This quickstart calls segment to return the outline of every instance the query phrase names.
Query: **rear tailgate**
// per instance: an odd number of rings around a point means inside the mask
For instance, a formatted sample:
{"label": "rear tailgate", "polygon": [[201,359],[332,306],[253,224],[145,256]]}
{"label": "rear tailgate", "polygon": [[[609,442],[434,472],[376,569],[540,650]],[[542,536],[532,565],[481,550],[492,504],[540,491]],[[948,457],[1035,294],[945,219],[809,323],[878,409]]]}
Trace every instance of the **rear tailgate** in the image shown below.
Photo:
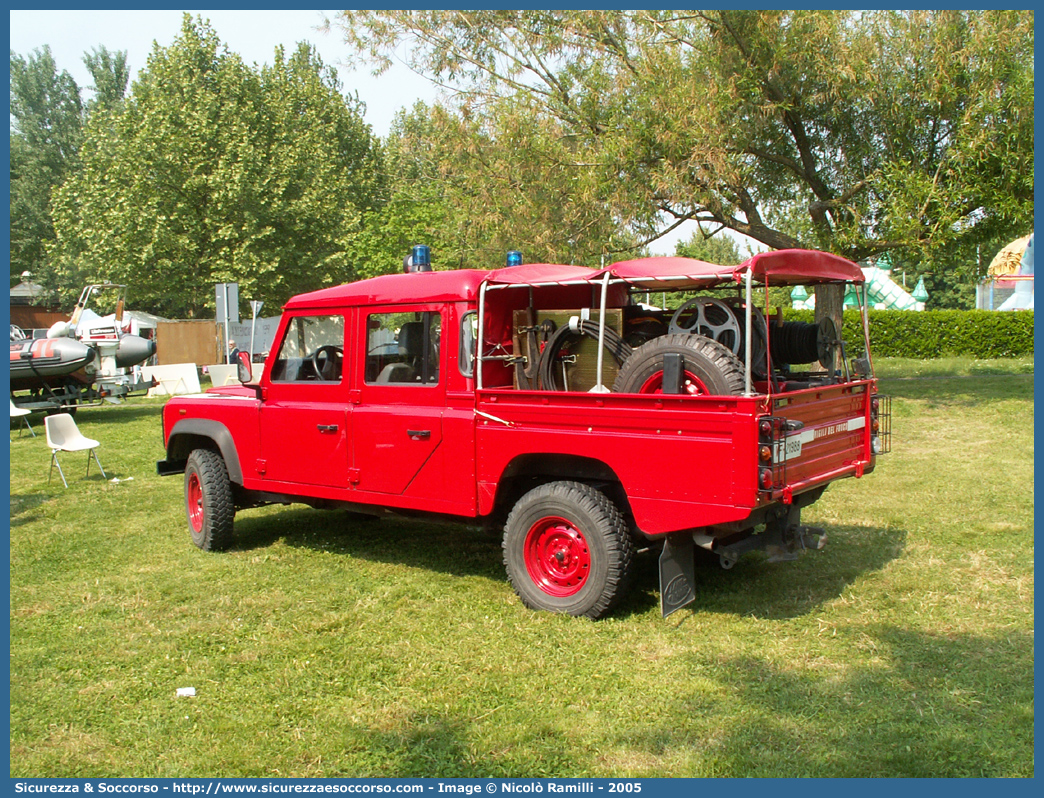
{"label": "rear tailgate", "polygon": [[772,399],[771,436],[762,435],[763,441],[770,443],[772,450],[772,480],[770,488],[762,482],[763,495],[789,503],[794,495],[832,480],[849,476],[859,477],[873,469],[874,463],[870,438],[870,416],[871,382],[864,381],[835,386],[828,386],[789,393]]}

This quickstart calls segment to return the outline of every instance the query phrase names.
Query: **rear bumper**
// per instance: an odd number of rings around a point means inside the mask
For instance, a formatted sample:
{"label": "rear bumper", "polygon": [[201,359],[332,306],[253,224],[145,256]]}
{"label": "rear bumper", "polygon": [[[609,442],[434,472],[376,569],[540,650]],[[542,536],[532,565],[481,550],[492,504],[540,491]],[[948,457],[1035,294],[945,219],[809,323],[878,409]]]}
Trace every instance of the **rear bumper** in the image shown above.
{"label": "rear bumper", "polygon": [[811,489],[839,479],[850,477],[860,478],[874,469],[874,460],[861,460],[825,473],[820,474],[808,479],[787,485],[781,489],[772,493],[772,500],[781,501],[785,504],[792,504],[795,495],[803,493]]}

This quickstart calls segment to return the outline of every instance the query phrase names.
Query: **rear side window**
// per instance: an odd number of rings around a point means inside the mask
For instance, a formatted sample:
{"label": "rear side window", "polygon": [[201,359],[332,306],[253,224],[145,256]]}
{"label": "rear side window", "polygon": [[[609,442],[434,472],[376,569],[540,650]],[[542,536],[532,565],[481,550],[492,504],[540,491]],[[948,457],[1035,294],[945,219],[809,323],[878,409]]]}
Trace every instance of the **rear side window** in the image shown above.
{"label": "rear side window", "polygon": [[281,382],[317,382],[340,383],[344,373],[344,316],[301,316],[293,318],[288,325],[272,370],[271,380]]}
{"label": "rear side window", "polygon": [[365,382],[372,384],[432,385],[439,383],[440,373],[439,355],[441,339],[441,316],[438,312],[421,311],[401,313],[372,313],[367,319],[367,344]]}

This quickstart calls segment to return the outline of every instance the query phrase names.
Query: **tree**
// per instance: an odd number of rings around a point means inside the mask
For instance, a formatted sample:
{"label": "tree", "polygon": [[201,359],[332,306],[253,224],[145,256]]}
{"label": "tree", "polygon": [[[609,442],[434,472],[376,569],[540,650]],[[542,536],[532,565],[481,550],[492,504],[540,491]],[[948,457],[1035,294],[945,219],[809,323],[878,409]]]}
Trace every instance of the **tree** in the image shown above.
{"label": "tree", "polygon": [[781,11],[424,11],[344,11],[335,21],[356,51],[383,64],[399,42],[410,42],[410,66],[458,88],[460,112],[486,119],[503,112],[502,99],[539,112],[537,117],[571,147],[573,167],[585,162],[595,189],[590,200],[647,241],[656,236],[665,218],[677,224],[690,219],[730,228],[774,248],[803,247],[823,249],[857,260],[892,250],[938,259],[949,247],[1023,227],[1033,213],[1033,14],[1025,11],[839,12]]}
{"label": "tree", "polygon": [[709,235],[701,228],[686,241],[676,243],[675,252],[677,256],[697,259],[709,263],[724,265],[738,265],[746,259],[740,252],[736,240],[719,232],[717,235]]}
{"label": "tree", "polygon": [[130,77],[126,51],[110,52],[104,47],[97,47],[85,54],[83,60],[94,81],[93,89],[95,96],[87,105],[89,112],[98,109],[113,109],[121,104],[125,96]]}
{"label": "tree", "polygon": [[485,114],[454,113],[443,107],[419,104],[399,117],[385,145],[390,199],[372,233],[393,246],[398,258],[384,256],[380,262],[399,262],[408,240],[432,244],[435,267],[490,268],[503,265],[507,250],[521,250],[527,262],[571,262],[597,266],[604,251],[628,248],[634,241],[596,196],[596,177],[576,151],[576,143],[563,135],[561,124],[518,102],[500,101]]}
{"label": "tree", "polygon": [[432,109],[419,101],[412,109],[399,111],[382,149],[383,174],[380,181],[385,193],[380,207],[363,215],[360,234],[350,244],[350,259],[355,267],[356,277],[363,278],[401,271],[404,258],[415,243],[431,246],[433,267],[437,269],[458,265],[458,248],[454,246],[455,212],[440,176],[439,161],[431,156],[435,147],[431,123]]}
{"label": "tree", "polygon": [[49,47],[45,46],[26,58],[10,52],[10,99],[12,123],[10,162],[10,271],[13,278],[27,270],[39,275],[44,269],[46,244],[54,239],[50,198],[52,189],[63,181],[72,169],[81,138],[82,109],[78,87],[68,71],[58,71]]}
{"label": "tree", "polygon": [[278,49],[272,65],[253,69],[223,45],[209,25],[186,16],[179,36],[169,48],[156,46],[123,103],[88,121],[81,156],[83,168],[56,193],[55,280],[71,290],[69,274],[132,284],[136,303],[168,316],[195,316],[214,306],[214,283],[238,281],[241,295],[278,306],[292,295],[354,278],[349,250],[364,213],[374,212],[381,198],[379,150],[362,118],[359,100],[341,96],[335,76],[305,43],[289,59]]}
{"label": "tree", "polygon": [[11,52],[11,113],[13,120],[11,139],[11,277],[16,277],[27,269],[43,280],[51,271],[46,250],[55,240],[52,212],[52,193],[77,167],[77,157],[82,138],[82,127],[86,113],[96,108],[110,107],[122,99],[129,73],[124,52],[113,54],[101,47],[84,56],[84,62],[95,79],[97,98],[84,106],[78,85],[67,71],[59,71],[48,46],[25,58]]}

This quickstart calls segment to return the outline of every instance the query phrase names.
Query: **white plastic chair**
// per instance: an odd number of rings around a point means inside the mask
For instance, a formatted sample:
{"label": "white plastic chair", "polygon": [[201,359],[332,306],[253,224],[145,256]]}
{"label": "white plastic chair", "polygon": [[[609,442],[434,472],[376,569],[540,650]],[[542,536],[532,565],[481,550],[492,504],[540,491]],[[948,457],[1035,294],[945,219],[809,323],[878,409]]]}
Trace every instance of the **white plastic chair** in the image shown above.
{"label": "white plastic chair", "polygon": [[44,417],[47,443],[52,451],[51,467],[49,471],[49,484],[54,466],[57,466],[64,485],[68,487],[65,477],[57,457],[59,451],[71,452],[88,451],[86,475],[89,475],[89,468],[92,454],[104,479],[107,478],[95,451],[100,444],[95,440],[85,437],[78,429],[72,416],[68,414],[58,414]]}
{"label": "white plastic chair", "polygon": [[[32,412],[28,409],[17,407],[12,400],[10,400],[10,414],[12,419],[19,418],[25,426],[31,433],[33,437],[35,437],[35,433],[28,421],[27,417]],[[21,427],[19,431],[21,436]]]}

